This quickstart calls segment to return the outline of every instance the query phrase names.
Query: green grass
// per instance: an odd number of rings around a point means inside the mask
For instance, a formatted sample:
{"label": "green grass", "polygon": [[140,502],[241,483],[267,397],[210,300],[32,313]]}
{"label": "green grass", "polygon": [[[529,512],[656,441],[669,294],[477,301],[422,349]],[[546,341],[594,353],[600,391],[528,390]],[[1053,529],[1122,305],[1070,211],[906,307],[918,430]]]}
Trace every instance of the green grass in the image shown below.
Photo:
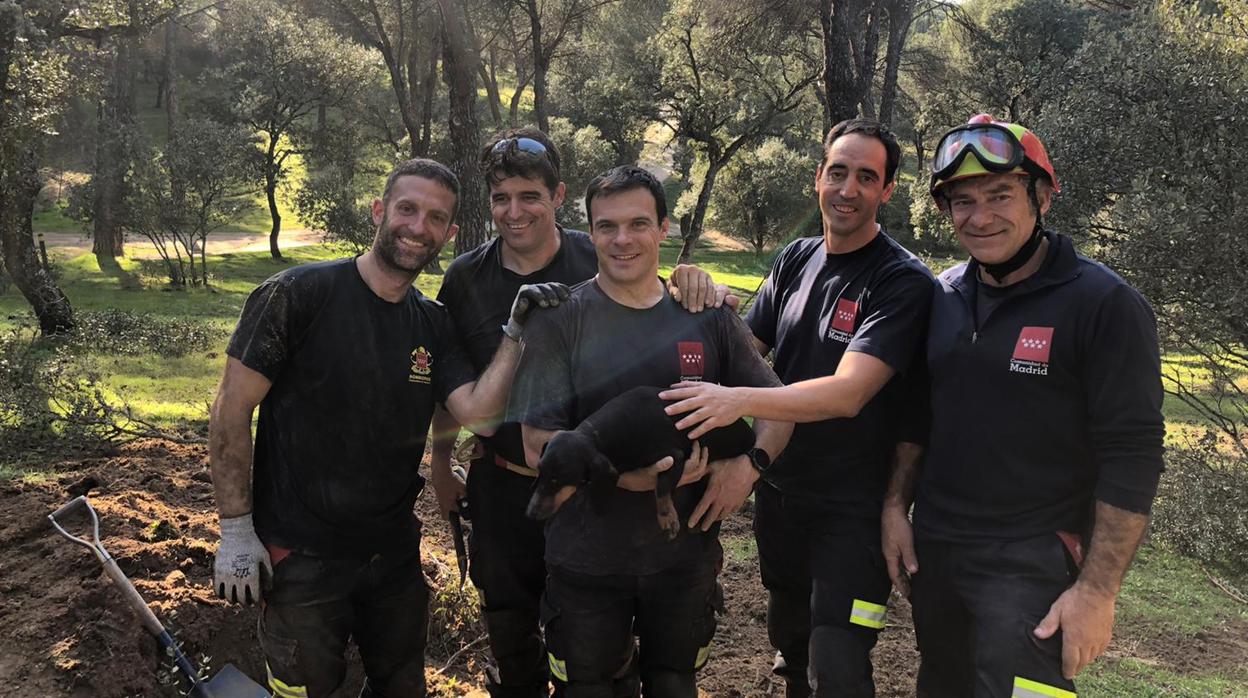
{"label": "green grass", "polygon": [[1243,680],[1230,679],[1214,676],[1183,676],[1132,658],[1119,659],[1102,659],[1083,672],[1078,681],[1079,695],[1094,698],[1202,698],[1224,697],[1248,698],[1248,689]]}

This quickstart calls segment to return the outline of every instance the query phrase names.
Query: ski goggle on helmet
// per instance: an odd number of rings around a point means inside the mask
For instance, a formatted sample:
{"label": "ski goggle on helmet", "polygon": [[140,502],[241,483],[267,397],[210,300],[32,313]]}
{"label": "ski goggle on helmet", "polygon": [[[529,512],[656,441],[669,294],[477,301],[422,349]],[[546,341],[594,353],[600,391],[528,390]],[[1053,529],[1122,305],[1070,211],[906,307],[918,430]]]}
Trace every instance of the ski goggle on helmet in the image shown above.
{"label": "ski goggle on helmet", "polygon": [[1032,131],[1021,125],[994,120],[990,114],[980,114],[971,118],[966,124],[954,128],[943,135],[933,156],[930,192],[939,204],[944,203],[939,191],[950,182],[970,177],[1001,173],[1014,173],[1046,179],[1057,193],[1060,187],[1050,160],[1041,141]]}

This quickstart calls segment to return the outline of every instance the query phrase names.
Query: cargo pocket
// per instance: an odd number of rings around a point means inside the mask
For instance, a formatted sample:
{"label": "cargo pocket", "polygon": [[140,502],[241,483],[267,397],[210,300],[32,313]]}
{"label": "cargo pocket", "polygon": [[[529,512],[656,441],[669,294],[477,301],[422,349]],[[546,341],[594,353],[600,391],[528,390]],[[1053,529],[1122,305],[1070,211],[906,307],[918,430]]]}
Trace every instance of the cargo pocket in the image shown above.
{"label": "cargo pocket", "polygon": [[272,608],[266,606],[258,616],[257,633],[265,661],[268,683],[275,696],[283,698],[306,698],[307,692],[303,677],[297,666],[298,645],[297,641],[282,634],[271,626],[275,624],[268,618],[272,612]]}

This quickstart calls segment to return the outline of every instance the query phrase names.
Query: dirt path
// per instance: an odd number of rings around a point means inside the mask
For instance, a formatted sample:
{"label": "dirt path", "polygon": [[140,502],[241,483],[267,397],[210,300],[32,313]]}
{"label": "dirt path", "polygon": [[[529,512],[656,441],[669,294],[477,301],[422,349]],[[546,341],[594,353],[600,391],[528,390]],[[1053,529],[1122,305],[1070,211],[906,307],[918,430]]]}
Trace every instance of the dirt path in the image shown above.
{"label": "dirt path", "polygon": [[[212,255],[240,252],[267,251],[269,247],[268,233],[232,232],[215,232],[207,237],[207,254]],[[68,232],[45,232],[44,238],[49,249],[61,251],[72,256],[91,252],[92,240],[83,234]],[[279,236],[279,246],[282,250],[322,243],[321,232],[305,229],[292,230],[283,230]],[[154,259],[159,257],[155,247],[150,241],[143,237],[129,236],[126,241],[126,256],[139,259]]]}
{"label": "dirt path", "polygon": [[[194,660],[215,668],[230,661],[258,680],[265,675],[255,639],[255,610],[226,606],[212,596],[209,581],[217,531],[204,447],[148,440],[125,446],[106,456],[38,466],[47,476],[0,482],[0,627],[6,633],[0,658],[0,696],[82,697],[177,696],[155,648],[88,552],[56,536],[44,518],[51,510],[88,488],[100,516],[104,544]],[[720,620],[712,659],[699,678],[703,696],[757,697],[782,695],[782,686],[770,677],[771,655],[765,627],[766,602],[752,552],[748,511],[727,520],[722,535],[728,552],[723,575],[727,612]],[[452,549],[446,525],[426,523],[421,556],[434,593],[428,662],[431,696],[482,696],[483,628],[467,602],[473,591],[457,588]],[[1189,637],[1134,636],[1120,631],[1108,655],[1133,658],[1182,673],[1248,664],[1248,644],[1236,628]],[[879,698],[912,697],[917,660],[907,605],[896,597],[874,657]],[[424,493],[417,510],[425,522],[436,521],[432,492]],[[355,668],[341,696],[356,696],[361,676]]]}

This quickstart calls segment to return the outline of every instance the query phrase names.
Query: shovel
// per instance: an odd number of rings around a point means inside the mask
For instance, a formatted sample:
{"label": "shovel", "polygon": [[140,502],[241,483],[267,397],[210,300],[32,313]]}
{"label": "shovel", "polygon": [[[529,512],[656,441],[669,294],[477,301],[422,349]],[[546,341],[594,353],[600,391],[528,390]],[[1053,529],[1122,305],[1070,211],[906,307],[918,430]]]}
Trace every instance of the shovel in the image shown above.
{"label": "shovel", "polygon": [[[105,573],[118,588],[147,631],[156,638],[161,648],[173,661],[176,667],[190,683],[190,695],[196,698],[272,698],[270,693],[231,664],[227,664],[213,677],[206,681],[201,680],[197,669],[178,647],[170,635],[141,597],[134,586],[100,542],[98,516],[84,494],[63,505],[47,517],[62,536],[91,550],[102,565]],[[93,532],[91,541],[71,535],[56,520],[79,508],[84,507],[91,516]]]}

